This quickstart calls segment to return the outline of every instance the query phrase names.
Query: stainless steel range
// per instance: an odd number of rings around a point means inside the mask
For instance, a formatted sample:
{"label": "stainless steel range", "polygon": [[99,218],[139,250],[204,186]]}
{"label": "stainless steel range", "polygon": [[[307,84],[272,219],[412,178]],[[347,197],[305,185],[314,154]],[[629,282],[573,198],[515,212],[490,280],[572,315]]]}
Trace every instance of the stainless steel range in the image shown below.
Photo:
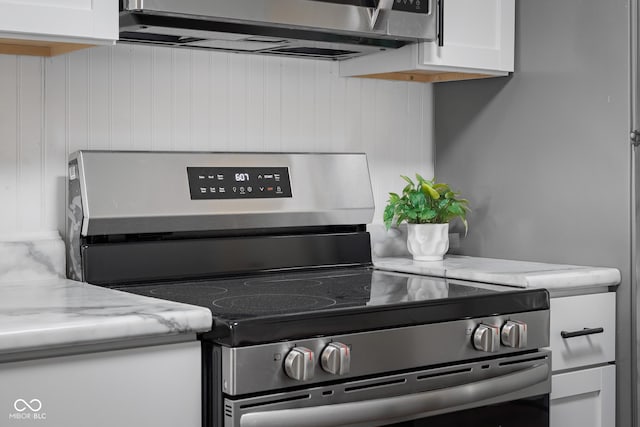
{"label": "stainless steel range", "polygon": [[374,208],[367,161],[364,154],[293,154],[118,152],[83,151],[72,154],[69,165],[68,277],[143,295],[209,307],[215,319],[210,332],[201,335],[203,354],[203,426],[376,426],[380,425],[506,427],[549,426],[550,379],[549,326],[549,298],[546,290],[517,290],[486,284],[379,271],[372,268],[369,236],[364,225],[371,222]]}

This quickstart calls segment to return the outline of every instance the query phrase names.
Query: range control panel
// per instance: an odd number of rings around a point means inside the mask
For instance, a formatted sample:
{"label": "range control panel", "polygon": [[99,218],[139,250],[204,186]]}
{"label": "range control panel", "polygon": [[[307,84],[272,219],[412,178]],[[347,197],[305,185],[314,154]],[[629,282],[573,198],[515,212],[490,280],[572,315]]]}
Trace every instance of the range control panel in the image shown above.
{"label": "range control panel", "polygon": [[215,199],[275,198],[285,198],[292,197],[288,167],[187,167],[190,195],[192,200]]}

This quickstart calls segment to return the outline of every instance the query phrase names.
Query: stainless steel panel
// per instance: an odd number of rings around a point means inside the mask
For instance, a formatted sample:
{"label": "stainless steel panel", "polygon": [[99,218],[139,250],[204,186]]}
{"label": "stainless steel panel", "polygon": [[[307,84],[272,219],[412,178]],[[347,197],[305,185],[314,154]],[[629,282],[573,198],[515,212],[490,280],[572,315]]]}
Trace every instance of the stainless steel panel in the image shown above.
{"label": "stainless steel panel", "polygon": [[363,426],[386,425],[397,422],[547,394],[551,388],[549,351],[544,351],[480,362],[465,363],[401,374],[389,375],[294,391],[239,399],[224,399],[225,427],[234,427],[250,425],[273,426],[293,426],[302,425],[327,427],[336,425]]}
{"label": "stainless steel panel", "polygon": [[[549,346],[549,310],[431,324],[401,328],[342,335],[244,347],[232,348],[225,347],[222,352],[223,392],[230,395],[237,395],[331,381],[406,369],[413,369],[441,363],[451,363],[483,357],[505,355],[527,349],[533,350]],[[342,376],[331,375],[316,365],[314,379],[303,382],[293,380],[285,374],[283,363],[288,352],[295,347],[305,347],[313,351],[317,359],[327,344],[335,341],[351,346],[351,360],[349,373]],[[472,333],[479,323],[503,326],[509,319],[525,322],[529,326],[527,347],[522,350],[501,346],[497,352],[489,354],[476,350],[472,344]]]}
{"label": "stainless steel panel", "polygon": [[218,22],[243,23],[292,29],[324,30],[328,33],[345,33],[364,36],[388,36],[394,38],[405,38],[414,41],[435,39],[435,24],[434,13],[422,14],[388,10],[381,10],[374,21],[371,9],[354,5],[302,0],[146,0],[142,1],[130,1],[125,4],[127,10],[134,10],[167,16],[180,16],[206,20],[214,19]]}
{"label": "stainless steel panel", "polygon": [[[640,318],[638,314],[640,310],[640,292],[638,292],[638,286],[640,286],[640,238],[638,235],[640,228],[640,186],[640,147],[633,147],[632,160],[632,178],[631,182],[632,188],[631,209],[632,215],[631,234],[631,238],[630,295],[632,303],[631,314],[631,343],[630,347],[631,355],[631,378],[637,378],[640,373],[640,360],[638,356],[640,352]],[[633,425],[639,425],[640,401],[640,382],[633,380]],[[619,314],[618,314],[616,322],[620,325]],[[619,308],[615,311],[619,313]],[[636,74],[635,81],[638,77]],[[637,106],[637,98],[635,102]]]}
{"label": "stainless steel panel", "polygon": [[[82,235],[208,230],[325,225],[366,224],[372,220],[374,205],[366,156],[362,154],[199,153],[169,152],[128,152],[80,151],[72,155],[71,160],[78,159],[78,176],[81,188],[83,213]],[[214,200],[191,200],[186,167],[289,167],[293,197],[272,199]]]}
{"label": "stainless steel panel", "polygon": [[[631,247],[630,286],[630,298],[632,302],[631,313],[631,343],[630,348],[631,358],[630,375],[625,375],[625,378],[633,378],[631,394],[632,399],[631,412],[632,425],[639,426],[640,408],[640,383],[636,380],[640,372],[640,361],[637,357],[640,353],[640,326],[638,313],[640,309],[640,295],[638,288],[640,281],[640,238],[638,234],[640,230],[640,144],[640,65],[639,61],[640,35],[640,9],[637,1],[631,1],[630,6],[631,13],[630,38],[630,65],[631,77],[630,81],[631,157],[631,198],[630,203],[632,220],[630,225]],[[618,325],[622,324],[618,319]]]}
{"label": "stainless steel panel", "polygon": [[82,266],[80,242],[83,217],[83,210],[77,162],[73,161],[69,165],[68,192],[67,194],[68,200],[66,215],[67,221],[66,232],[66,265],[67,277],[73,280],[84,281]]}
{"label": "stainless steel panel", "polygon": [[[317,41],[301,40],[292,38],[255,36],[250,34],[224,33],[186,28],[172,28],[146,24],[129,28],[121,27],[121,31],[134,32],[138,34],[158,34],[179,37],[174,41],[156,41],[147,43],[176,47],[220,50],[244,53],[253,53],[286,56],[338,60],[387,50],[390,47],[371,44],[358,44],[342,42],[337,39],[330,38],[331,41]],[[128,35],[122,35],[119,42],[137,42]]]}

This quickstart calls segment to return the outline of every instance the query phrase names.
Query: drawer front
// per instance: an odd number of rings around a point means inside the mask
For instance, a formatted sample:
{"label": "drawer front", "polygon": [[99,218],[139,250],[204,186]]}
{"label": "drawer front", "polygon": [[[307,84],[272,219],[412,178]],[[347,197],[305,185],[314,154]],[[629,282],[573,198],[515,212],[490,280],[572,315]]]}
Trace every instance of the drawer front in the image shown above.
{"label": "drawer front", "polygon": [[615,427],[615,384],[616,368],[613,364],[596,368],[586,369],[552,375],[552,392],[550,398],[550,421],[551,427],[568,427],[572,426],[587,427]]}
{"label": "drawer front", "polygon": [[552,368],[554,372],[571,368],[608,362],[615,360],[615,292],[557,298],[551,298],[550,343],[552,354]]}

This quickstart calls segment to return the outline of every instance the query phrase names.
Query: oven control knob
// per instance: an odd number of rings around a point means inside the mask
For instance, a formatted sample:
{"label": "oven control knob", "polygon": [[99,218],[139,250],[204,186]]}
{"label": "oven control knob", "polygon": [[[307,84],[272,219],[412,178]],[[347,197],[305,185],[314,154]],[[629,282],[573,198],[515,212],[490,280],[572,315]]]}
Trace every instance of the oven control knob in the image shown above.
{"label": "oven control knob", "polygon": [[503,345],[514,348],[525,348],[527,345],[527,327],[526,323],[518,321],[512,320],[508,320],[503,326],[501,332],[501,340]]}
{"label": "oven control knob", "polygon": [[321,355],[321,366],[325,371],[335,375],[344,375],[349,373],[350,367],[350,361],[351,357],[349,347],[345,344],[337,342],[332,342],[326,346]]}
{"label": "oven control knob", "polygon": [[478,350],[486,352],[495,352],[499,350],[500,340],[500,327],[492,325],[481,324],[478,325],[473,334],[473,346]]}
{"label": "oven control knob", "polygon": [[287,355],[284,362],[285,373],[292,379],[300,381],[306,381],[312,379],[314,375],[315,361],[314,353],[310,349],[303,347],[294,347]]}

